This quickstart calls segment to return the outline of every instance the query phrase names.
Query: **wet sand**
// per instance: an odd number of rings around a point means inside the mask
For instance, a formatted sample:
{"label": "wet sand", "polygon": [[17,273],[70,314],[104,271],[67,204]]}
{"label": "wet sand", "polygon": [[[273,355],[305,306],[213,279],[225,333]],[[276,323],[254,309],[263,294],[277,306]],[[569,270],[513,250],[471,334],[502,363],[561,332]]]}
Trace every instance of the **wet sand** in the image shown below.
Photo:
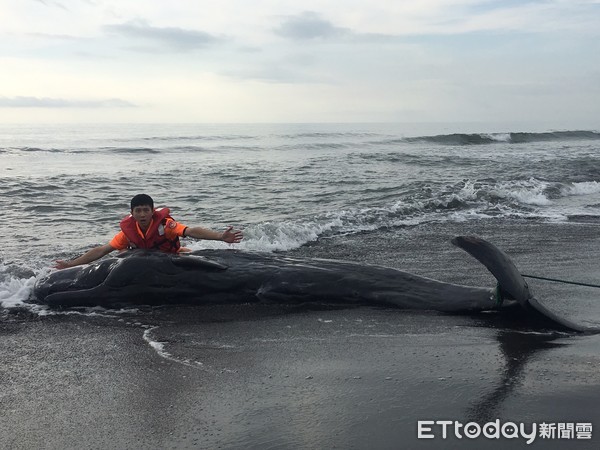
{"label": "wet sand", "polygon": [[[448,448],[524,448],[577,449],[600,448],[600,335],[575,336],[537,328],[515,318],[489,314],[458,316],[370,307],[330,308],[243,305],[239,306],[162,308],[112,317],[67,315],[34,318],[27,314],[12,314],[0,323],[0,385],[0,448],[22,449],[225,448],[336,448],[345,449]],[[360,248],[348,237],[319,245],[319,256],[369,260],[412,270],[416,273],[468,284],[490,285],[491,278],[480,265],[448,244],[449,234],[460,234],[460,225],[438,229],[423,227],[422,233],[390,231],[389,240],[369,243],[368,235],[360,235]],[[561,227],[561,236],[550,234],[558,228],[521,223],[494,230],[496,243],[510,254],[521,268],[593,279],[598,244],[596,224]],[[452,420],[483,423],[497,419],[503,422],[593,423],[592,440],[537,439],[529,446],[524,439],[441,439],[417,440],[417,420]],[[594,297],[588,293],[538,284],[535,290],[572,317],[598,321],[600,306],[591,303]],[[307,255],[317,250],[308,246],[294,253]],[[547,239],[542,253],[536,240]],[[476,233],[490,238],[483,225]]]}
{"label": "wet sand", "polygon": [[[417,420],[501,421],[524,422],[600,422],[598,377],[600,337],[578,337],[510,331],[490,327],[490,317],[459,317],[425,313],[409,313],[386,309],[359,308],[347,310],[294,311],[259,319],[205,322],[207,313],[198,308],[170,311],[168,316],[178,321],[146,333],[158,341],[168,335],[167,357],[159,355],[143,338],[144,327],[100,318],[63,317],[3,326],[2,373],[2,448],[430,448],[443,447],[441,438],[429,441],[417,440]],[[593,442],[537,439],[535,448],[598,448],[596,435]],[[480,440],[459,443],[470,448],[507,448],[507,441]],[[510,448],[527,447],[523,440],[511,441]]]}

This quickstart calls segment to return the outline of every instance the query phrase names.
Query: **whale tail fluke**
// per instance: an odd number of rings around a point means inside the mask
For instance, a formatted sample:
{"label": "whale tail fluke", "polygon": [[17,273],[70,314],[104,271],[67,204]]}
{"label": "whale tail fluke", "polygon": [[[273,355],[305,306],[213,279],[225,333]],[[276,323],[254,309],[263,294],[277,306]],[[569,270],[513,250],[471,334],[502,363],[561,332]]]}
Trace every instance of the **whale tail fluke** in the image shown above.
{"label": "whale tail fluke", "polygon": [[526,310],[550,322],[557,328],[579,332],[598,332],[560,317],[541,304],[533,295],[527,283],[511,259],[501,250],[492,244],[480,238],[473,236],[459,236],[452,239],[453,244],[464,250],[483,264],[494,276],[497,280],[502,293],[517,301]]}
{"label": "whale tail fluke", "polygon": [[561,317],[551,311],[538,301],[535,297],[531,297],[527,302],[530,309],[535,311],[559,326],[559,328],[565,329],[571,331],[593,334],[599,333],[600,329],[583,326]]}
{"label": "whale tail fluke", "polygon": [[518,302],[525,307],[529,298],[533,297],[528,285],[511,259],[501,250],[492,244],[480,238],[473,236],[459,236],[452,239],[451,243],[464,250],[484,265],[494,276],[498,282],[502,292]]}

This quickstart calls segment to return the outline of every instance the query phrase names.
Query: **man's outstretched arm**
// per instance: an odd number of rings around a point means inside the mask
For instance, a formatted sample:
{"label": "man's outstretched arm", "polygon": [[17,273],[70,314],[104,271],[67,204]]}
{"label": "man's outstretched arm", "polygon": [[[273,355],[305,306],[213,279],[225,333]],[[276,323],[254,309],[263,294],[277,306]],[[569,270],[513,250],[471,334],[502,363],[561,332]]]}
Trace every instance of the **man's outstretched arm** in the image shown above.
{"label": "man's outstretched arm", "polygon": [[81,256],[75,259],[67,261],[57,260],[54,267],[58,269],[63,269],[73,267],[78,265],[87,264],[101,258],[116,249],[109,244],[105,244],[91,249]]}
{"label": "man's outstretched arm", "polygon": [[243,235],[242,231],[237,230],[233,230],[233,227],[228,227],[224,232],[219,232],[212,230],[200,227],[195,227],[191,228],[187,228],[184,233],[184,237],[191,237],[197,239],[214,240],[218,240],[223,241],[229,243],[239,243],[243,239]]}

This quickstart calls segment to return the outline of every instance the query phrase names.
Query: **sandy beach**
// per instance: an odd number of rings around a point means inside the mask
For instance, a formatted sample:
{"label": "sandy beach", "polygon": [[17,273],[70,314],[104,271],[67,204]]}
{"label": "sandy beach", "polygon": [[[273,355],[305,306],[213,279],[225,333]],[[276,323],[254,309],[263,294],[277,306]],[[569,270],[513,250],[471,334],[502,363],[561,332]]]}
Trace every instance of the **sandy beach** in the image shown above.
{"label": "sandy beach", "polygon": [[[458,439],[450,433],[445,441],[437,428],[433,439],[418,439],[418,421],[495,422],[535,423],[600,424],[599,335],[579,336],[533,328],[526,320],[493,314],[462,316],[364,306],[348,308],[259,305],[157,308],[131,313],[64,314],[38,317],[12,311],[0,324],[2,337],[0,378],[3,387],[0,396],[2,409],[0,447],[13,449],[232,448],[338,448],[342,449],[447,448],[598,448],[598,432],[592,433],[592,439],[536,439],[529,446],[523,437],[512,439]],[[489,273],[445,241],[445,233],[456,231],[445,227],[443,234],[432,228],[423,231],[430,241],[404,240],[401,232],[390,232],[386,253],[365,253],[375,262],[403,249],[400,265],[413,267],[415,272],[442,279],[454,272],[461,282],[488,283]],[[526,233],[527,223],[509,225],[497,238],[511,253],[519,265],[549,269],[559,246],[577,245],[593,250],[596,225],[573,224],[578,239],[553,236],[557,248],[534,254],[527,250],[538,243],[511,238]],[[352,258],[352,236],[320,246],[321,256]],[[574,294],[567,298],[550,298],[556,305],[572,302],[572,317],[582,317],[581,300],[588,294]],[[459,258],[454,266],[441,267],[440,259]],[[368,236],[362,235],[362,252],[370,246]],[[295,254],[311,254],[311,246],[298,249]],[[445,252],[428,251],[436,241]],[[543,230],[551,243],[552,224]],[[561,261],[567,273],[568,262]]]}

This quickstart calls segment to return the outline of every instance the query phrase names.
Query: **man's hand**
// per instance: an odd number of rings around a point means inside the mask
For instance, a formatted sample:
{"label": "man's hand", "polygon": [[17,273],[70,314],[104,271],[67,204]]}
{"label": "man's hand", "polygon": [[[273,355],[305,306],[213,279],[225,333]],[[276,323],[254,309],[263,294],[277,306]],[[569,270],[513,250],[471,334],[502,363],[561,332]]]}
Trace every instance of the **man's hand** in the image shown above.
{"label": "man's hand", "polygon": [[243,235],[242,231],[238,230],[233,230],[233,229],[232,225],[223,232],[221,236],[221,240],[228,243],[238,243],[243,239]]}
{"label": "man's hand", "polygon": [[60,260],[55,261],[56,264],[53,267],[60,270],[72,267],[74,266],[68,261]]}

